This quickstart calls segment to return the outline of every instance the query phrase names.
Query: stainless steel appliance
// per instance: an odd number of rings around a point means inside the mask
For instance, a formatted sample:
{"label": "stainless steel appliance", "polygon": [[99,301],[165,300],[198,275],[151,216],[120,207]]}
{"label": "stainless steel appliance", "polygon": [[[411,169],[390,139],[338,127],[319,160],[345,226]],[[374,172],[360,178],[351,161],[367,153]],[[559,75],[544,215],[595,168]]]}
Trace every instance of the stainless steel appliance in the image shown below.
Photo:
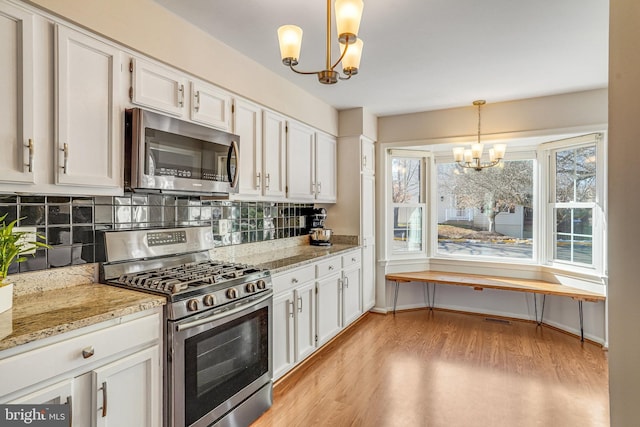
{"label": "stainless steel appliance", "polygon": [[188,191],[197,193],[223,196],[238,192],[239,136],[187,122],[138,108],[125,110],[125,187],[138,191],[171,193]]}
{"label": "stainless steel appliance", "polygon": [[309,217],[311,228],[309,232],[311,245],[322,246],[331,246],[330,238],[333,230],[325,228],[325,222],[327,214],[325,208],[316,208],[311,210]]}
{"label": "stainless steel appliance", "polygon": [[161,229],[105,232],[104,237],[106,261],[100,265],[100,282],[167,296],[165,312],[166,329],[165,344],[166,352],[164,389],[165,427],[247,426],[272,405],[272,283],[269,271],[247,265],[222,262],[211,259],[209,250],[214,246],[210,227],[189,228]]}

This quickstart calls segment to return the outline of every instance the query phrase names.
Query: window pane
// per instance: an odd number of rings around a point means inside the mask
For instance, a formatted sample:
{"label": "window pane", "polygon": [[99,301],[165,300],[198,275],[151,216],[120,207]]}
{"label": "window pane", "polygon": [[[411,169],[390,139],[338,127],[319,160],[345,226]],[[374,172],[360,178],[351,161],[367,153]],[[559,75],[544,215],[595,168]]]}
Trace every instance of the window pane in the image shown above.
{"label": "window pane", "polygon": [[394,216],[393,237],[393,250],[401,252],[416,251],[422,251],[422,207],[395,207],[393,212]]}
{"label": "window pane", "polygon": [[421,178],[421,172],[422,159],[416,158],[392,158],[392,199],[393,203],[422,203]]}
{"label": "window pane", "polygon": [[556,152],[555,160],[556,162],[556,202],[594,202],[596,199],[596,146],[591,146],[564,150]]}
{"label": "window pane", "polygon": [[555,208],[556,225],[554,259],[557,260],[588,264],[592,264],[593,260],[592,254],[593,232],[593,209],[589,208]]}
{"label": "window pane", "polygon": [[478,171],[461,168],[454,163],[438,165],[437,173],[438,203],[438,252],[451,255],[473,255],[532,259],[533,252],[533,159],[520,161],[506,161],[497,166]]}

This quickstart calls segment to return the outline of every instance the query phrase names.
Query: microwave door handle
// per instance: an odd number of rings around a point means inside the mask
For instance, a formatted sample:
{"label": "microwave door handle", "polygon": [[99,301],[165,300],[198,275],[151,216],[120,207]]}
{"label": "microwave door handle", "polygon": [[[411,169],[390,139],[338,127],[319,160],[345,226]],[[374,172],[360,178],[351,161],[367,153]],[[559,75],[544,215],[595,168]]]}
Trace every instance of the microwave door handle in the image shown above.
{"label": "microwave door handle", "polygon": [[[239,162],[240,164],[239,155],[239,150],[238,145],[236,141],[231,141],[231,144],[227,158],[227,173],[231,188],[235,188],[238,182],[239,172]],[[231,162],[232,154],[235,154],[236,162],[236,166],[233,177],[231,175]]]}

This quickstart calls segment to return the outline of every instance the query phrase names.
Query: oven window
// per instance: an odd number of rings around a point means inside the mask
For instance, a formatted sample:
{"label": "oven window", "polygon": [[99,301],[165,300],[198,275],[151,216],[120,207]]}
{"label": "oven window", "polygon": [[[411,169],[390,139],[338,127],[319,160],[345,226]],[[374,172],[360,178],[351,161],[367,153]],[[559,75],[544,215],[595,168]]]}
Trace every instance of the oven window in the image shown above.
{"label": "oven window", "polygon": [[185,424],[190,425],[263,375],[268,372],[268,306],[254,312],[192,337],[185,341]]}
{"label": "oven window", "polygon": [[145,133],[146,146],[145,174],[153,176],[169,176],[189,179],[227,182],[230,180],[227,162],[231,162],[231,174],[235,165],[235,156],[229,159],[230,149],[228,145],[214,143],[161,131],[156,129],[146,128]]}

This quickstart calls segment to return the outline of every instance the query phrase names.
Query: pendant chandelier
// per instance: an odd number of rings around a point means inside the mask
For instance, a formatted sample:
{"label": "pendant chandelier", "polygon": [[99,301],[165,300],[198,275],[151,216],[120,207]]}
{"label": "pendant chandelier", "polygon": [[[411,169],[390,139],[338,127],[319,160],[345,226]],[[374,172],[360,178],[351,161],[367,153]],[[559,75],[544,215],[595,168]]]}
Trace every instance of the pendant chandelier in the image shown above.
{"label": "pendant chandelier", "polygon": [[[282,60],[283,64],[298,74],[317,75],[320,83],[327,84],[335,84],[339,80],[347,80],[358,72],[363,45],[363,41],[357,37],[363,8],[363,0],[335,0],[336,27],[341,54],[337,61],[332,66],[331,51],[331,1],[327,0],[326,29],[326,69],[310,72],[300,71],[294,68],[299,61],[302,39],[302,29],[294,25],[285,25],[278,28],[278,36]],[[334,68],[341,63],[344,77]]]}
{"label": "pendant chandelier", "polygon": [[504,158],[506,150],[506,144],[495,144],[489,151],[489,162],[485,163],[481,162],[483,150],[483,146],[481,142],[481,106],[486,104],[486,100],[475,100],[473,105],[478,107],[478,126],[477,143],[472,144],[471,149],[466,149],[463,147],[457,147],[453,149],[454,159],[455,161],[460,167],[473,169],[477,171],[498,165]]}

